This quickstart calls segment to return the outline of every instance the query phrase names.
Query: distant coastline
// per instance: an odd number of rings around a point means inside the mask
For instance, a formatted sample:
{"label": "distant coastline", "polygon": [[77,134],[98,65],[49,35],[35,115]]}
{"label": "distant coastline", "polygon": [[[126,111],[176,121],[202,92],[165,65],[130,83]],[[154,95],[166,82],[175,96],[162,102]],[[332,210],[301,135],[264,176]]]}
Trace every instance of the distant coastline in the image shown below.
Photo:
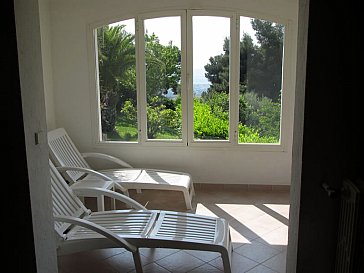
{"label": "distant coastline", "polygon": [[[203,92],[208,90],[207,89],[211,86],[210,85],[209,83],[195,83],[197,84],[193,84],[193,93],[194,93],[196,97],[200,97]],[[168,90],[168,94],[167,92],[166,97],[170,98],[174,98],[176,97],[171,90]]]}
{"label": "distant coastline", "polygon": [[200,97],[203,92],[208,90],[207,89],[210,87],[210,84],[202,83],[195,83],[197,84],[193,84],[193,91],[196,97]]}

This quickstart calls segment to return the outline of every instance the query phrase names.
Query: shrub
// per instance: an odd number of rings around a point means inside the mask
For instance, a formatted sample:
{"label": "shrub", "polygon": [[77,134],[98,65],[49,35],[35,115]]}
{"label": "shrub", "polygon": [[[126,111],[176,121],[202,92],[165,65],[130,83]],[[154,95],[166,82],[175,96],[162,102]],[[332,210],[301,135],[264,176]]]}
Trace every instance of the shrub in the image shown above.
{"label": "shrub", "polygon": [[229,125],[229,113],[223,111],[223,109],[219,107],[215,107],[213,112],[210,105],[202,102],[198,99],[194,99],[194,132],[195,138],[206,139],[228,139]]}

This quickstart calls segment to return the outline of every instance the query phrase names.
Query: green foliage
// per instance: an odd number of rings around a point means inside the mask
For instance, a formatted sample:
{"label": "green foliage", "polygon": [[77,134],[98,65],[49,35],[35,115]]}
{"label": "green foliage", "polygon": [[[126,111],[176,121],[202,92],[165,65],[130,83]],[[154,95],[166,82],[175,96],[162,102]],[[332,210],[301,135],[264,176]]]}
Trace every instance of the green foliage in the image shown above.
{"label": "green foliage", "polygon": [[223,111],[222,107],[217,107],[213,110],[210,104],[204,103],[200,100],[195,98],[194,101],[194,134],[195,138],[200,139],[228,139],[229,125],[229,113]]}
{"label": "green foliage", "polygon": [[[152,98],[147,107],[147,134],[149,139],[154,139],[161,138],[161,135],[167,135],[172,136],[169,138],[181,138],[182,130],[182,120],[181,115],[182,115],[180,106],[174,105],[170,108],[167,108],[167,104],[161,103],[160,98],[157,96]],[[170,104],[174,104],[172,100],[170,100]]]}
{"label": "green foliage", "polygon": [[274,142],[278,142],[280,135],[280,118],[281,106],[279,102],[274,102],[270,99],[266,97],[260,97],[254,93],[249,92],[244,95],[245,107],[244,114],[244,124],[252,128],[258,132],[260,136],[264,137],[266,136],[270,136],[277,140]]}
{"label": "green foliage", "polygon": [[211,85],[208,91],[227,92],[229,91],[229,39],[225,38],[223,47],[224,53],[213,57],[210,57],[209,61],[210,63],[204,66],[206,72],[205,74],[206,78],[210,81]]}
{"label": "green foliage", "polygon": [[123,25],[111,27],[107,26],[97,29],[98,41],[99,74],[99,78],[101,89],[101,97],[106,96],[108,92],[118,92],[120,89],[120,84],[130,79],[130,75],[134,73],[129,70],[135,70],[135,46],[134,42],[135,36],[125,31]]}
{"label": "green foliage", "polygon": [[117,138],[115,135],[114,140],[131,141],[137,141],[138,137],[138,132],[137,128],[128,126],[123,124],[117,123],[115,127],[115,128],[117,134]]}
{"label": "green foliage", "polygon": [[250,74],[250,79],[248,79],[248,87],[250,91],[254,91],[261,96],[264,96],[269,98],[276,102],[280,99],[282,72],[283,43],[284,33],[284,29],[283,25],[273,23],[269,21],[255,19],[251,21],[252,27],[256,32],[256,37],[260,46],[257,50],[256,58],[252,58],[253,69]]}
{"label": "green foliage", "polygon": [[[250,36],[245,33],[240,43],[240,73],[239,122],[238,127],[239,143],[278,143],[280,135],[280,95],[283,36],[283,26],[260,20],[253,20],[252,25],[255,30],[259,45],[254,45]],[[102,129],[109,139],[129,141],[136,141],[138,137],[136,101],[136,82],[135,49],[134,35],[126,32],[123,26],[111,27],[107,26],[98,29],[97,34],[99,49],[99,65],[101,116]],[[168,90],[173,90],[173,94],[180,94],[181,68],[181,51],[171,43],[167,45],[160,44],[158,37],[154,34],[150,35],[146,34],[145,39],[147,106],[147,134],[149,139],[180,139],[182,135],[182,122],[181,99],[179,95],[175,101],[164,96]],[[199,139],[214,139],[227,140],[229,136],[229,39],[225,39],[223,46],[224,53],[210,58],[209,63],[205,65],[206,75],[212,85],[200,98],[194,98],[194,138]]]}
{"label": "green foliage", "polygon": [[134,36],[124,30],[125,26],[121,25],[119,26],[111,27],[107,26],[97,29],[98,49],[99,73],[101,112],[101,123],[103,132],[110,132],[114,131],[117,113],[117,107],[122,96],[135,94],[135,53]]}
{"label": "green foliage", "polygon": [[131,100],[127,100],[121,108],[120,113],[117,117],[112,131],[106,132],[108,140],[125,141],[137,141],[138,137],[137,120],[137,112],[136,108]]}
{"label": "green foliage", "polygon": [[166,46],[161,44],[158,38],[155,34],[150,35],[146,34],[145,38],[146,71],[147,93],[150,96],[166,94],[169,88],[176,94],[179,86],[181,75],[181,53],[178,47],[170,43]]}
{"label": "green foliage", "polygon": [[201,97],[201,102],[206,103],[210,106],[213,112],[220,112],[218,111],[228,112],[229,110],[229,94],[228,94],[224,92],[211,91],[209,92],[203,92],[202,96]]}
{"label": "green foliage", "polygon": [[120,112],[120,120],[121,118],[123,122],[127,124],[137,124],[137,112],[136,108],[131,101],[132,100],[127,100],[124,104],[124,105]]}
{"label": "green foliage", "polygon": [[238,127],[239,135],[238,139],[239,143],[277,143],[277,141],[274,137],[270,136],[260,136],[260,134],[254,129],[240,123],[239,123]]}
{"label": "green foliage", "polygon": [[[282,70],[283,38],[283,26],[267,21],[256,19],[251,20],[252,28],[256,31],[256,37],[259,45],[254,45],[253,41],[250,35],[244,33],[240,43],[240,76],[239,83],[241,92],[249,91],[250,92],[256,92],[258,95],[267,97],[277,102],[280,98]],[[229,39],[225,38],[223,48],[224,53],[210,58],[209,63],[205,65],[205,76],[210,81],[211,85],[208,91],[229,92]]]}

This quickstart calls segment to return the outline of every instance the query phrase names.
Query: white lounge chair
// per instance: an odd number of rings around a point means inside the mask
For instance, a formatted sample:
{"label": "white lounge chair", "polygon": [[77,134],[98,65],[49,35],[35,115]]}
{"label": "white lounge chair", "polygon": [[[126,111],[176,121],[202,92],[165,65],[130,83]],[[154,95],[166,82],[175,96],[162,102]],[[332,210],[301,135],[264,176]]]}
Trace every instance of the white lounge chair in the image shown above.
{"label": "white lounge chair", "polygon": [[113,191],[91,187],[82,189],[87,194],[100,194],[114,198],[125,203],[135,209],[129,210],[115,210],[99,212],[91,212],[86,208],[50,161],[51,186],[52,190],[53,212],[55,223],[55,229],[58,236],[57,254],[61,255],[88,250],[107,248],[124,248],[133,254],[136,273],[143,273],[140,257],[139,248],[167,248],[195,250],[217,252],[221,254],[224,272],[231,273],[231,258],[232,246],[228,222],[222,218],[170,211],[148,210],[131,198]]}
{"label": "white lounge chair", "polygon": [[[48,141],[51,159],[57,167],[76,167],[80,168],[91,169],[85,158],[94,157],[101,159],[108,160],[117,164],[122,168],[118,169],[96,170],[100,173],[105,175],[118,182],[121,186],[127,190],[131,189],[135,189],[139,192],[144,189],[157,190],[165,190],[178,191],[182,192],[185,200],[186,206],[188,210],[192,209],[192,199],[194,195],[194,188],[191,176],[187,173],[163,170],[136,168],[132,168],[132,166],[120,159],[112,156],[99,153],[80,153],[63,127],[48,132]],[[90,179],[90,175],[79,171],[67,171],[64,176],[68,182],[73,183],[85,179]]]}

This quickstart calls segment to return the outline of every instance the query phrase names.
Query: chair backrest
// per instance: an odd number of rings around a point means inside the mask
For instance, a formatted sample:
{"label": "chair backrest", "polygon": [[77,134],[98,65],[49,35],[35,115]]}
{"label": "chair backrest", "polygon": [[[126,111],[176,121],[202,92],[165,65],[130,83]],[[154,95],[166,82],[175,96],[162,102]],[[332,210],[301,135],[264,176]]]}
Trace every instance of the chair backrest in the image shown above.
{"label": "chair backrest", "polygon": [[[49,161],[50,167],[51,187],[53,207],[53,215],[82,217],[90,212],[83,204],[79,198],[75,195],[70,187],[63,178],[50,160]],[[57,232],[62,237],[64,232],[69,228],[70,224],[65,223],[61,223],[55,222],[55,228]]]}
{"label": "chair backrest", "polygon": [[[60,167],[66,166],[73,167],[77,167],[90,168],[89,164],[88,164],[74,144],[64,128],[59,128],[48,132],[48,145],[51,159],[55,166]],[[66,180],[71,183],[75,182],[84,175],[84,173],[75,171],[68,171],[63,174]]]}

